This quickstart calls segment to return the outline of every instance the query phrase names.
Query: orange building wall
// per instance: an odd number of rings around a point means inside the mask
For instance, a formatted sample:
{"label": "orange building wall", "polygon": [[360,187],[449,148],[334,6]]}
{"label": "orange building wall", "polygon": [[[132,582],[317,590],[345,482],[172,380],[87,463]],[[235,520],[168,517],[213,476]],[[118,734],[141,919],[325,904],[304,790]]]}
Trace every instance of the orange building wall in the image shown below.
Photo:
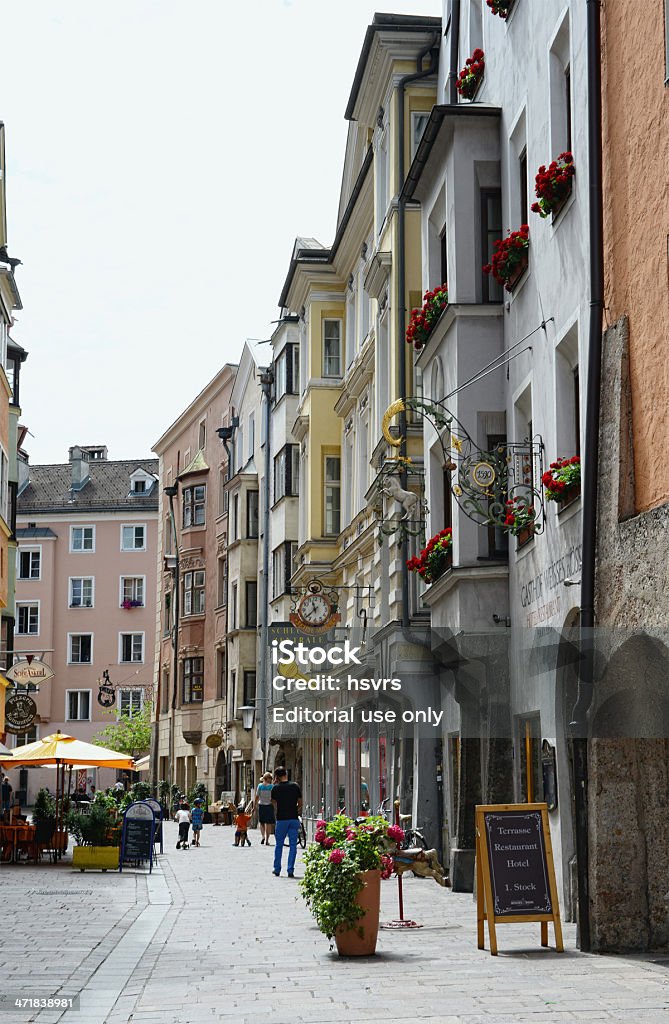
{"label": "orange building wall", "polygon": [[602,7],[602,87],[603,101],[605,328],[626,314],[629,321],[636,510],[641,512],[669,500],[669,270],[669,87],[665,87],[664,0],[608,0]]}

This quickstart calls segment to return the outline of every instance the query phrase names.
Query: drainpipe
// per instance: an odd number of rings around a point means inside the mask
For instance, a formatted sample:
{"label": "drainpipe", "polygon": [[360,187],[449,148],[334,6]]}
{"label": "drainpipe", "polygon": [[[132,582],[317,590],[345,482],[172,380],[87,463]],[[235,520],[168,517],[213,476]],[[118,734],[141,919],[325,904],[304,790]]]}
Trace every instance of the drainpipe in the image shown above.
{"label": "drainpipe", "polygon": [[458,76],[459,33],[460,27],[460,0],[451,0],[450,37],[449,70],[447,83],[448,87],[448,100],[449,104],[454,105],[458,103],[458,95],[456,87],[456,83]]}
{"label": "drainpipe", "polygon": [[[403,196],[402,189],[405,178],[405,162],[404,158],[405,140],[405,87],[410,83],[433,75],[438,68],[438,52],[435,48],[439,38],[438,33],[434,33],[430,42],[418,56],[416,63],[416,72],[405,76],[398,82],[398,161],[397,165],[399,198],[398,205],[398,233],[397,237],[398,265],[397,330],[397,348],[399,397],[405,402],[407,397],[405,332],[406,328],[406,307],[405,303],[406,273],[405,232],[406,200]],[[404,538],[401,545],[402,579],[402,627],[410,626],[408,570],[406,564],[408,557],[408,540]],[[399,418],[399,433],[402,441],[399,452],[401,457],[407,457],[407,434],[406,412],[401,412]],[[423,60],[427,54],[431,54],[430,67],[426,70],[422,69]],[[406,468],[402,468],[401,485],[406,488],[407,476]]]}
{"label": "drainpipe", "polygon": [[591,948],[589,892],[588,805],[588,734],[587,713],[593,698],[594,676],[595,573],[599,455],[599,437],[602,335],[604,295],[602,168],[601,40],[600,35],[600,0],[586,0],[587,22],[587,61],[590,285],[590,310],[585,425],[582,506],[582,546],[579,673],[577,697],[570,725],[573,737],[575,797],[575,823],[578,878],[578,920],[580,949],[588,952]]}
{"label": "drainpipe", "polygon": [[270,429],[271,423],[271,393],[274,377],[273,368],[269,367],[260,373],[261,388],[265,401],[265,448],[263,492],[263,545],[262,560],[263,568],[260,607],[261,611],[260,656],[260,669],[256,699],[256,706],[259,713],[259,732],[263,769],[266,767],[268,684],[267,676],[269,637],[269,585],[270,525],[270,483],[271,461]]}

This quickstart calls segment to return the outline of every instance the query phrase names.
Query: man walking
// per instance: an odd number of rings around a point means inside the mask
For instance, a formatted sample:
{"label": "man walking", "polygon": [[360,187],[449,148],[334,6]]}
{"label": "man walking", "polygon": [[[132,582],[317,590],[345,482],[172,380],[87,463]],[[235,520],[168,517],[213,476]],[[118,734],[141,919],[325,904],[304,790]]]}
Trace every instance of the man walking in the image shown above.
{"label": "man walking", "polygon": [[296,783],[288,781],[286,767],[278,767],[275,772],[275,783],[271,792],[271,799],[274,807],[276,820],[275,835],[275,849],[273,874],[278,877],[281,872],[283,848],[285,837],[288,836],[289,843],[288,864],[288,877],[293,879],[296,856],[299,826],[298,817],[302,807],[302,796],[300,788]]}

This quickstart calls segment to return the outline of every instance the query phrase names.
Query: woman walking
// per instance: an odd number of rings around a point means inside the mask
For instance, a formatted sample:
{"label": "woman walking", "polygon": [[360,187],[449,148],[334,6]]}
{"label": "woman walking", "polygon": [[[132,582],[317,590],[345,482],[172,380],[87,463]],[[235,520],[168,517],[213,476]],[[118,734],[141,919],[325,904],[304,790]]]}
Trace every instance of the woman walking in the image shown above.
{"label": "woman walking", "polygon": [[272,776],[270,772],[265,772],[260,783],[257,788],[254,803],[254,810],[258,808],[258,820],[261,832],[261,845],[269,845],[269,838],[274,832],[275,819],[274,808],[271,800],[272,782]]}

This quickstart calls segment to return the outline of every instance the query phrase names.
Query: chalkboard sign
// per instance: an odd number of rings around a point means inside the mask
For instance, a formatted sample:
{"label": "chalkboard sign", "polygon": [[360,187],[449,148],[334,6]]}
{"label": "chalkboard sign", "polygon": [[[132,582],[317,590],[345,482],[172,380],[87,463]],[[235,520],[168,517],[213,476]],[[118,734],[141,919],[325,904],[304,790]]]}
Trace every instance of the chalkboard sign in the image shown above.
{"label": "chalkboard sign", "polygon": [[153,808],[147,803],[142,801],[131,804],[124,813],[121,844],[121,852],[119,860],[119,871],[123,871],[123,864],[129,862],[138,863],[148,860],[150,872],[152,871],[155,827],[155,814]]}
{"label": "chalkboard sign", "polygon": [[557,950],[563,950],[558,901],[546,804],[533,804],[476,806],[477,902],[479,948],[484,948],[484,921],[488,920],[491,951],[495,956],[497,950],[495,923],[541,922],[541,945],[548,945],[547,921],[553,921]]}
{"label": "chalkboard sign", "polygon": [[154,845],[159,844],[161,853],[163,853],[163,828],[162,824],[163,818],[163,810],[161,804],[154,798],[148,797],[144,802],[150,806],[154,811],[155,819]]}

